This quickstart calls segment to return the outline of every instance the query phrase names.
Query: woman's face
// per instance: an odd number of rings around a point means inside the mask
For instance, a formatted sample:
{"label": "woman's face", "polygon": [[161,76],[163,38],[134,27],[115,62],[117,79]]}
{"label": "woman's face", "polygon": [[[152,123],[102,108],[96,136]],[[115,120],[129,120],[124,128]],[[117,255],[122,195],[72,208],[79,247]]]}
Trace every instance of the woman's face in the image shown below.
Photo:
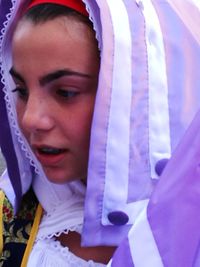
{"label": "woman's face", "polygon": [[53,20],[35,25],[31,22],[23,19],[19,24],[14,34],[12,47],[13,57],[13,66],[10,72],[16,84],[16,89],[12,90],[17,94],[17,111],[19,124],[33,151],[40,162],[49,180],[56,183],[62,183],[78,179],[85,179],[87,175],[88,156],[91,124],[97,87],[99,67],[99,54],[94,34],[90,28],[85,24],[76,20],[75,18],[60,17]]}

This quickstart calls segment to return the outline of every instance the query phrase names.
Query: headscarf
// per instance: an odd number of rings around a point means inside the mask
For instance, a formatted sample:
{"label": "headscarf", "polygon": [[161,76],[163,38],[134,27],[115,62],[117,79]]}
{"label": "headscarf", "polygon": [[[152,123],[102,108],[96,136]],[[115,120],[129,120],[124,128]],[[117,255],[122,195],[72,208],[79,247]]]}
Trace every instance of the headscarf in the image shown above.
{"label": "headscarf", "polygon": [[65,6],[70,8],[82,14],[83,15],[88,16],[88,14],[86,10],[86,8],[83,2],[79,0],[34,0],[28,5],[27,9],[29,9],[37,5],[47,3],[52,3]]}
{"label": "headscarf", "polygon": [[[147,205],[151,194],[167,161],[170,157],[198,109],[200,104],[200,81],[199,77],[200,61],[200,41],[197,35],[199,24],[194,22],[198,21],[198,17],[190,18],[189,10],[194,14],[198,13],[197,8],[191,1],[187,0],[178,7],[173,5],[173,1],[127,0],[83,0],[86,9],[93,24],[101,53],[101,61],[98,86],[91,132],[90,148],[82,241],[83,245],[91,246],[102,245],[118,245],[135,222],[142,211]],[[13,5],[4,28],[1,33],[0,44],[0,59],[2,80],[4,87],[0,96],[0,139],[3,152],[7,162],[8,172],[3,176],[11,181],[15,196],[13,205],[17,211],[22,195],[27,191],[32,183],[34,187],[47,186],[53,201],[59,196],[59,189],[67,185],[55,185],[49,182],[21,132],[18,125],[14,101],[10,92],[13,84],[8,72],[12,65],[11,50],[11,42],[14,27],[22,13],[26,10],[30,2],[26,0],[12,0]],[[46,195],[43,200],[38,200],[49,202]],[[79,187],[76,182],[70,186]],[[1,187],[6,191],[7,187]]]}

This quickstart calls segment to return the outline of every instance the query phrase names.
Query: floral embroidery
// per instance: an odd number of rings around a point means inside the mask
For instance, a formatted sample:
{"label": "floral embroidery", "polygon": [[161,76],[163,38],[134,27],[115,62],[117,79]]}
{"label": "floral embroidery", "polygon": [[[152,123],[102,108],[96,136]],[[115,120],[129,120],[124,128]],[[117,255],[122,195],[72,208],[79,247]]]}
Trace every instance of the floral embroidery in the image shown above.
{"label": "floral embroidery", "polygon": [[29,237],[34,218],[38,202],[32,190],[29,191],[23,198],[19,212],[15,216],[13,210],[13,209],[8,199],[5,196],[3,207],[3,224],[4,228],[3,233],[3,241],[4,243],[3,252],[0,259],[0,267],[9,267],[11,266],[20,267],[23,256]]}
{"label": "floral embroidery", "polygon": [[12,208],[10,203],[7,198],[8,197],[5,197],[3,207],[3,221],[10,221],[13,217],[14,213],[13,215],[13,208]]}

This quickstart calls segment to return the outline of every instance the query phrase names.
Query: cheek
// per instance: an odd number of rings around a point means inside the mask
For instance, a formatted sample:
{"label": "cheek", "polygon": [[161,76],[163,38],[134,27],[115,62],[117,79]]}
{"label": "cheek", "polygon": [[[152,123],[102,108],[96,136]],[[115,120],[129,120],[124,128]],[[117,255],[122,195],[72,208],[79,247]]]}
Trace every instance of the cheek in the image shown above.
{"label": "cheek", "polygon": [[85,148],[85,152],[86,150],[88,154],[89,148],[91,133],[92,118],[92,114],[88,114],[88,117],[85,118],[85,121],[82,122],[81,129],[79,130],[82,130],[82,136],[81,138],[82,142],[82,146],[84,150]]}
{"label": "cheek", "polygon": [[17,116],[18,123],[21,130],[26,137],[28,136],[28,134],[25,129],[23,125],[23,119],[25,111],[25,107],[23,103],[19,100],[17,100],[16,108]]}
{"label": "cheek", "polygon": [[88,143],[90,138],[91,126],[91,121],[92,116],[89,116],[89,113],[88,116],[81,116],[77,123],[73,123],[73,125],[71,129],[71,131],[73,138],[80,144],[81,142],[84,146],[84,143]]}
{"label": "cheek", "polygon": [[94,99],[92,99],[91,103],[86,108],[86,112],[81,114],[83,114],[83,116],[80,121],[81,121],[81,126],[83,130],[84,128],[85,135],[87,139],[90,137],[91,128],[93,116],[94,110]]}
{"label": "cheek", "polygon": [[[90,138],[91,128],[93,113],[93,104],[91,105],[87,105],[87,107],[83,107],[76,113],[74,113],[68,125],[70,128],[71,136],[74,140],[74,142],[77,142],[78,146],[83,148],[88,149]],[[67,128],[67,123],[66,126]]]}
{"label": "cheek", "polygon": [[24,108],[22,104],[21,105],[20,101],[17,101],[16,107],[17,117],[20,128],[21,128],[22,124],[23,117],[24,113]]}

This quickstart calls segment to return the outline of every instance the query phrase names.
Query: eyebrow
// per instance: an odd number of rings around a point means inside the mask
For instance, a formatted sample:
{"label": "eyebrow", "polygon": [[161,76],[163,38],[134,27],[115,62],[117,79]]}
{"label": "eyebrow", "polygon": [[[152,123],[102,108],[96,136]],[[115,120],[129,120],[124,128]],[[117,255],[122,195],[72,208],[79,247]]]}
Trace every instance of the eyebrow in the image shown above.
{"label": "eyebrow", "polygon": [[[69,69],[60,69],[62,70],[57,70],[47,74],[39,78],[39,82],[41,86],[45,86],[45,85],[54,81],[65,76],[74,76],[86,78],[91,79],[92,77],[92,75],[87,74],[79,72],[74,71]],[[23,77],[12,67],[9,72],[10,72],[11,76],[15,78],[24,83],[25,83],[25,81]]]}
{"label": "eyebrow", "polygon": [[90,80],[91,76],[91,75],[83,73],[77,72],[71,70],[65,69],[61,69],[63,70],[57,70],[44,76],[39,79],[39,82],[41,86],[45,86],[47,84],[56,80],[65,76],[76,76],[78,77],[89,78]]}
{"label": "eyebrow", "polygon": [[12,67],[9,72],[11,75],[11,76],[24,83],[25,83],[25,82],[21,75],[15,71],[13,67]]}

